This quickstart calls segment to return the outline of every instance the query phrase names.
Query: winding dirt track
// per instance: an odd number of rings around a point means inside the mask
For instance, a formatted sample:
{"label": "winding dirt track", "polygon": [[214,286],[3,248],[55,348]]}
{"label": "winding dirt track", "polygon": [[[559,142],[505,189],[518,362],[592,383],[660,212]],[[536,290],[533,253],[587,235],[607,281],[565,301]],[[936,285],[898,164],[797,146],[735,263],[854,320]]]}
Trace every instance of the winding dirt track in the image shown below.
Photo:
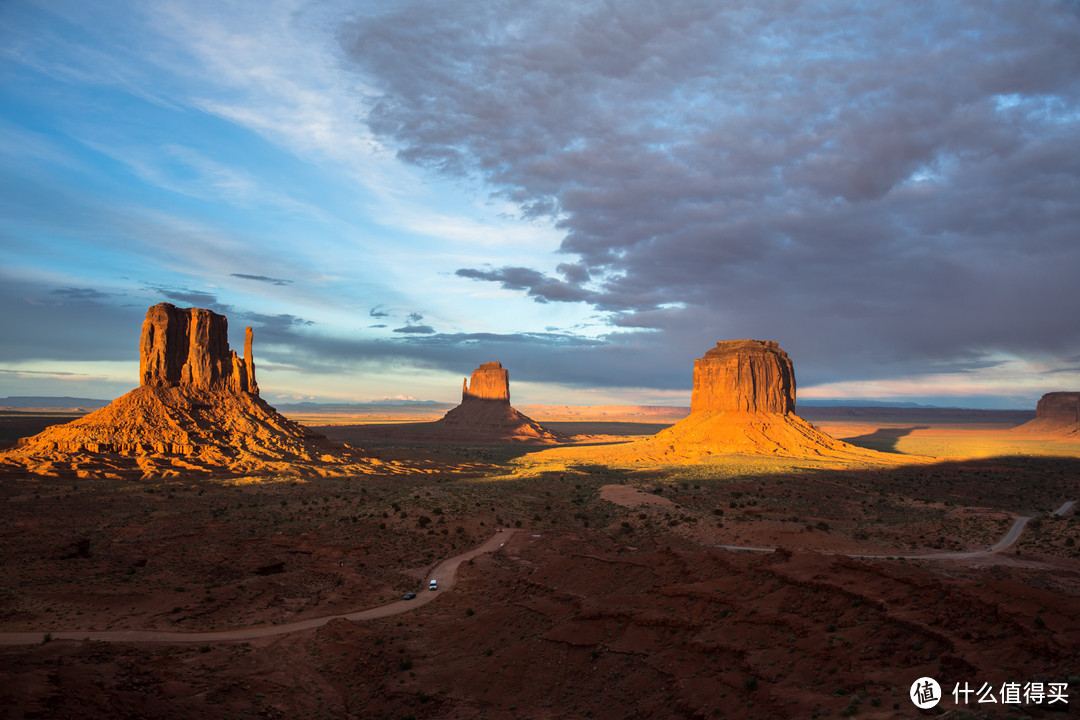
{"label": "winding dirt track", "polygon": [[[989,553],[993,554],[1009,548],[1016,543],[1032,517],[1028,516],[1019,516],[1003,537],[996,543],[983,551],[969,551],[933,553],[910,555],[874,555],[864,554],[830,553],[824,554],[842,554],[848,557],[875,559],[900,558],[905,559],[936,560],[946,560],[969,559],[985,557]],[[723,549],[735,551],[774,552],[776,548],[727,545],[718,545]],[[1077,501],[1067,501],[1052,514],[1060,516],[1066,514],[1076,505]]]}
{"label": "winding dirt track", "polygon": [[[90,640],[119,642],[203,643],[229,641],[241,641],[274,636],[320,627],[338,618],[354,621],[374,619],[404,613],[433,601],[456,585],[458,569],[461,564],[481,554],[495,551],[520,529],[499,531],[478,547],[442,561],[424,578],[423,588],[412,601],[401,600],[359,611],[303,620],[277,625],[263,625],[240,629],[205,632],[177,632],[150,630],[60,631],[9,632],[0,634],[0,645],[24,645],[41,643],[47,633],[55,640]],[[431,579],[437,580],[438,590],[430,591],[426,589]]]}

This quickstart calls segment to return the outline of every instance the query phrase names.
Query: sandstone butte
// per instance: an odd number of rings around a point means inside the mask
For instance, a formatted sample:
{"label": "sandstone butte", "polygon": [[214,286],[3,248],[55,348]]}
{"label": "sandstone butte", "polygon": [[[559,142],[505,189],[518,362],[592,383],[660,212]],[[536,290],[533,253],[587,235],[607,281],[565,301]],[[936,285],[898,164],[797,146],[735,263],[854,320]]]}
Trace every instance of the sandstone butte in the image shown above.
{"label": "sandstone butte", "polygon": [[117,477],[163,477],[189,473],[239,475],[277,473],[327,475],[405,471],[399,463],[384,463],[345,446],[338,446],[283,416],[259,397],[252,351],[253,328],[247,327],[244,358],[229,349],[227,318],[209,310],[196,308],[181,309],[163,302],[148,309],[140,339],[140,386],[100,409],[68,424],[53,426],[0,455],[0,472],[39,475]]}
{"label": "sandstone butte", "polygon": [[1072,437],[1080,436],[1080,392],[1051,392],[1043,395],[1038,402],[1034,419],[1015,428],[1014,432]]}
{"label": "sandstone butte", "polygon": [[776,342],[742,339],[720,342],[694,363],[691,414],[671,427],[644,441],[662,449],[665,455],[691,458],[717,454],[769,455],[800,458],[880,458],[882,454],[853,446],[831,437],[795,414],[796,388],[793,363]]}
{"label": "sandstone butte", "polygon": [[694,363],[691,413],[673,425],[648,438],[624,444],[599,448],[571,448],[548,451],[566,459],[591,460],[596,462],[627,463],[649,462],[666,463],[694,462],[713,456],[733,455],[815,459],[891,464],[895,457],[847,444],[830,436],[794,414],[796,385],[792,362],[776,342],[744,339],[721,342]]}
{"label": "sandstone butte", "polygon": [[458,439],[488,442],[497,441],[557,442],[561,437],[513,408],[510,403],[509,372],[498,362],[487,362],[480,365],[472,374],[471,379],[463,379],[462,402],[435,423],[439,431],[448,432]]}

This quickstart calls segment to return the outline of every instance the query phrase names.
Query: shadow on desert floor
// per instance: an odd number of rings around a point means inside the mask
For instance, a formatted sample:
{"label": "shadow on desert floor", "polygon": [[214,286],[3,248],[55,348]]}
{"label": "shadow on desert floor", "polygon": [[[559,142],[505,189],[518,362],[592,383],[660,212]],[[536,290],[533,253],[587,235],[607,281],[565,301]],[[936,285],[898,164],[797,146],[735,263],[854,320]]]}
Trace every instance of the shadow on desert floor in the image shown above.
{"label": "shadow on desert floor", "polygon": [[931,428],[927,424],[902,428],[879,428],[873,432],[866,434],[852,437],[840,438],[845,442],[861,447],[882,452],[903,454],[898,448],[899,440],[917,430],[926,430]]}

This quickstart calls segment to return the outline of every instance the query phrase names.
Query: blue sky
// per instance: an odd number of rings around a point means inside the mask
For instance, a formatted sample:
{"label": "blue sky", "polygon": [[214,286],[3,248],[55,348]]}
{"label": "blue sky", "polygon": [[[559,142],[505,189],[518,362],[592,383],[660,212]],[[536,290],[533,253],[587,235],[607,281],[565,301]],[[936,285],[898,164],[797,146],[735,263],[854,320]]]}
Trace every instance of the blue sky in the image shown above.
{"label": "blue sky", "polygon": [[515,403],[688,403],[692,362],[720,339],[776,339],[794,360],[801,399],[870,398],[980,407],[1031,407],[1044,391],[1080,388],[1080,26],[1076,3],[1008,3],[848,4],[776,2],[306,2],[8,2],[0,4],[0,272],[0,395],[116,396],[136,385],[138,330],[147,306],[164,301],[228,314],[235,348],[253,324],[260,385],[267,400],[457,399],[461,377],[490,359],[510,369]]}

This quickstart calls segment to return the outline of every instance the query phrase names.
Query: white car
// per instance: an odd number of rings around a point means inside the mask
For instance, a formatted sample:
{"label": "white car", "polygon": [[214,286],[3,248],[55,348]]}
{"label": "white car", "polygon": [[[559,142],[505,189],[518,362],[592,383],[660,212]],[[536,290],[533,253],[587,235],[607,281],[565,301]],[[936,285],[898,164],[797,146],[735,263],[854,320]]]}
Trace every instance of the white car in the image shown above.
{"label": "white car", "polygon": [[438,588],[436,579],[431,579],[429,585],[429,590],[432,591],[436,591]]}

